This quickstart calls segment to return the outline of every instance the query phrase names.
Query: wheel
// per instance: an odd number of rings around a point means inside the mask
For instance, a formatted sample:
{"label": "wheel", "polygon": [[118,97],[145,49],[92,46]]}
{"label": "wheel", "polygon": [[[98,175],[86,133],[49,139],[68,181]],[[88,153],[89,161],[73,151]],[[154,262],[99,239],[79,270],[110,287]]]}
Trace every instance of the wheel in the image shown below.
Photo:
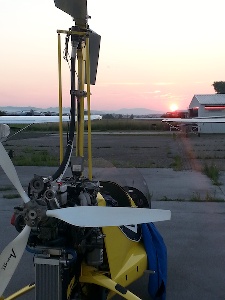
{"label": "wheel", "polygon": [[108,291],[107,289],[101,286],[96,285],[94,284],[90,284],[88,287],[88,291],[87,300],[91,300],[96,299],[101,300],[105,300],[107,299]]}
{"label": "wheel", "polygon": [[109,292],[107,289],[101,286],[94,284],[86,283],[82,283],[84,284],[79,284],[79,288],[77,285],[73,293],[73,295],[68,299],[73,300],[91,300],[95,299],[102,300],[106,300]]}
{"label": "wheel", "polygon": [[151,201],[149,196],[147,200],[147,196],[145,196],[143,192],[142,192],[136,188],[127,186],[123,187],[125,190],[131,197],[137,207],[142,208],[151,208]]}
{"label": "wheel", "polygon": [[108,290],[105,288],[104,287],[93,284],[81,284],[79,291],[75,292],[75,293],[71,298],[71,300],[94,300],[92,299],[101,300],[106,300],[108,295]]}

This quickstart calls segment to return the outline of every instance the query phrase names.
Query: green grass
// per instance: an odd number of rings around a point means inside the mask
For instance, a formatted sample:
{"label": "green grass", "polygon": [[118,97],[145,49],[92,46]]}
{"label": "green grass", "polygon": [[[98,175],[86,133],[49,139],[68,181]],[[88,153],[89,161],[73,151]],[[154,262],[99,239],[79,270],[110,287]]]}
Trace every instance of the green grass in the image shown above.
{"label": "green grass", "polygon": [[176,171],[181,171],[183,167],[183,165],[182,160],[180,156],[176,155],[173,159],[175,160],[173,161],[175,162],[171,163],[171,167]]}
{"label": "green grass", "polygon": [[1,192],[14,190],[14,187],[10,186],[3,186],[5,187],[0,187],[0,190]]}
{"label": "green grass", "polygon": [[195,202],[202,202],[201,196],[200,193],[196,192],[194,194],[193,192],[192,198],[191,196],[190,201]]}
{"label": "green grass", "polygon": [[209,177],[212,181],[213,185],[217,185],[218,186],[222,184],[219,180],[220,172],[216,165],[212,163],[211,165],[208,165],[206,162],[203,169],[203,173]]}
{"label": "green grass", "polygon": [[170,198],[166,196],[164,196],[160,199],[158,200],[161,201],[173,201],[177,202],[186,201],[183,199],[179,199],[177,198],[173,199],[175,198]]}
{"label": "green grass", "polygon": [[177,139],[177,134],[173,132],[172,138],[175,140]]}
{"label": "green grass", "polygon": [[192,197],[190,199],[191,202],[225,202],[224,199],[216,197],[215,192],[214,195],[211,194],[207,191],[205,195],[205,196],[202,197],[198,192],[193,193]]}
{"label": "green grass", "polygon": [[[134,130],[139,131],[147,131],[151,130],[158,131],[166,130],[165,125],[160,121],[143,120],[123,119],[104,119],[100,120],[94,120],[91,122],[92,130],[95,131],[130,131]],[[35,124],[27,128],[26,131],[30,131],[51,132],[58,132],[59,130],[59,125],[55,123],[49,123],[45,124]],[[63,126],[63,131],[67,132],[68,128],[68,125],[64,123]],[[17,129],[22,129],[22,126],[18,124],[13,127]],[[85,122],[84,127],[85,130],[87,130],[87,122]],[[153,129],[153,124],[156,124],[155,129]]]}
{"label": "green grass", "polygon": [[[95,131],[142,131],[146,131],[153,130],[153,123],[157,125],[156,126],[154,130],[159,130],[161,131],[166,129],[164,129],[164,125],[162,122],[150,121],[146,121],[127,119],[116,119],[114,120],[104,119],[100,121],[92,121],[92,130]],[[85,129],[87,129],[87,125],[85,122]]]}
{"label": "green grass", "polygon": [[214,195],[211,195],[211,194],[207,192],[205,197],[205,201],[208,202],[224,202],[224,199],[220,198],[218,198]]}
{"label": "green grass", "polygon": [[158,201],[167,201],[182,202],[180,201],[186,202],[184,201],[191,202],[225,202],[225,199],[220,198],[216,197],[215,192],[214,195],[213,195],[208,192],[206,192],[205,196],[200,196],[202,195],[198,192],[195,192],[191,197],[191,198],[186,200],[184,199],[178,199],[170,198],[166,196],[164,196]]}
{"label": "green grass", "polygon": [[47,150],[35,151],[30,149],[26,149],[28,150],[23,152],[26,154],[22,154],[13,158],[12,160],[14,165],[21,166],[58,166],[59,164],[59,157],[57,156],[50,155]]}
{"label": "green grass", "polygon": [[[23,148],[23,152],[27,154],[31,154],[35,153],[35,150],[30,146],[25,147],[27,148]],[[36,151],[38,151],[37,149]]]}
{"label": "green grass", "polygon": [[162,201],[175,201],[173,200],[172,199],[167,197],[168,196],[164,196],[159,200]]}
{"label": "green grass", "polygon": [[141,162],[135,161],[128,161],[113,159],[110,160],[110,161],[114,167],[119,168],[157,168],[159,167],[155,162],[150,160],[148,161],[139,161]]}
{"label": "green grass", "polygon": [[13,193],[11,194],[3,194],[3,198],[8,199],[21,198],[21,196],[17,193]]}

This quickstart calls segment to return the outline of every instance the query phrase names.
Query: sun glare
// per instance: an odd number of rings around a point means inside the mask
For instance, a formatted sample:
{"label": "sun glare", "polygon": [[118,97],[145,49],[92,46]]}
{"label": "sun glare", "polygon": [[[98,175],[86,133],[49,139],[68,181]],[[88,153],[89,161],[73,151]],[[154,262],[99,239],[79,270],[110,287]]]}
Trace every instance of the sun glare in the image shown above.
{"label": "sun glare", "polygon": [[178,108],[178,106],[177,105],[173,103],[173,104],[170,105],[170,109],[172,112],[177,110]]}

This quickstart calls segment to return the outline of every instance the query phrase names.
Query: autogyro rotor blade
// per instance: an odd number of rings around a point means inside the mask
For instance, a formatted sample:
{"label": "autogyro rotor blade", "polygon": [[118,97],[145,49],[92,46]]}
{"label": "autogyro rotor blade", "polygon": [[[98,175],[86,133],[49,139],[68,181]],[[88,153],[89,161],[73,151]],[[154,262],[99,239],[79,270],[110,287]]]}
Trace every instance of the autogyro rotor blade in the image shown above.
{"label": "autogyro rotor blade", "polygon": [[17,190],[24,202],[25,203],[29,202],[30,200],[23,188],[21,184],[14,166],[6,151],[1,142],[0,143],[0,165],[12,183]]}
{"label": "autogyro rotor blade", "polygon": [[30,232],[31,228],[29,226],[25,226],[23,230],[13,241],[8,244],[2,252],[0,256],[0,299],[3,294],[12,276],[15,271],[18,264],[22,256],[25,249]]}
{"label": "autogyro rotor blade", "polygon": [[120,207],[114,207],[92,206],[78,206],[76,207],[71,207],[53,210],[48,210],[46,213],[47,216],[57,218],[75,226],[86,227],[94,227],[117,226],[153,222],[169,220],[171,219],[171,212],[168,210],[152,209],[142,208]]}

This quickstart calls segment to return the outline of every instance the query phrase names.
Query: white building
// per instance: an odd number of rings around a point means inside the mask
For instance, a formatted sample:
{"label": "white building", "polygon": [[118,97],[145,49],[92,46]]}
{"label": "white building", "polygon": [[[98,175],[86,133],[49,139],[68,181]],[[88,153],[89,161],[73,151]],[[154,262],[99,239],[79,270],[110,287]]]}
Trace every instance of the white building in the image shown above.
{"label": "white building", "polygon": [[[208,118],[213,117],[225,117],[225,94],[210,94],[208,95],[194,95],[194,96],[189,106],[189,109],[190,117],[204,117]],[[225,123],[199,123],[199,129],[198,127],[199,132],[204,133],[225,133]]]}

